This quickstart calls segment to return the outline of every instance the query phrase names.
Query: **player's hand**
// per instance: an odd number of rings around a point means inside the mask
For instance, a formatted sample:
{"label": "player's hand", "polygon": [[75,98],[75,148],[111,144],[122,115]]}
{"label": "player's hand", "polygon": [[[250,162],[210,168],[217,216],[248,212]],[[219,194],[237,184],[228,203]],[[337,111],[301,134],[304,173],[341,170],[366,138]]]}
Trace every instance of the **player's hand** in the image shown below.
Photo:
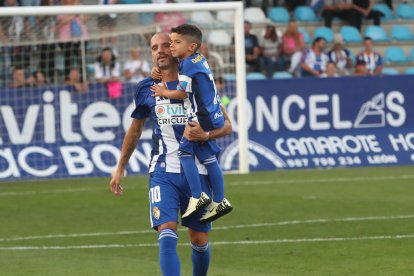
{"label": "player's hand", "polygon": [[151,78],[156,79],[157,79],[161,80],[162,78],[161,72],[160,71],[158,67],[153,67],[151,71]]}
{"label": "player's hand", "polygon": [[190,121],[186,126],[184,132],[184,136],[190,141],[196,142],[203,141],[207,141],[209,138],[209,134],[203,130],[199,123],[195,121]]}
{"label": "player's hand", "polygon": [[123,173],[119,173],[118,171],[115,171],[110,182],[110,187],[111,191],[114,195],[119,196],[123,194],[123,189],[121,185],[121,179],[123,175]]}
{"label": "player's hand", "polygon": [[166,97],[164,96],[166,96],[165,92],[168,90],[163,86],[161,86],[156,84],[156,85],[151,86],[150,88],[153,93],[152,96]]}

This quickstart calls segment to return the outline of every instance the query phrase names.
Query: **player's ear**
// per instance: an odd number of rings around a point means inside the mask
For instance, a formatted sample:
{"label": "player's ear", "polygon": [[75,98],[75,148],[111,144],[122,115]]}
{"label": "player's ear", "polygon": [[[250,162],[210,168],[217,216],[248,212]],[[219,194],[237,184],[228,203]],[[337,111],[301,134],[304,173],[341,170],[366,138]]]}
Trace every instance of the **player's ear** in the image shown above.
{"label": "player's ear", "polygon": [[194,42],[195,43],[191,43],[190,46],[190,50],[193,52],[195,52],[198,47],[198,44]]}

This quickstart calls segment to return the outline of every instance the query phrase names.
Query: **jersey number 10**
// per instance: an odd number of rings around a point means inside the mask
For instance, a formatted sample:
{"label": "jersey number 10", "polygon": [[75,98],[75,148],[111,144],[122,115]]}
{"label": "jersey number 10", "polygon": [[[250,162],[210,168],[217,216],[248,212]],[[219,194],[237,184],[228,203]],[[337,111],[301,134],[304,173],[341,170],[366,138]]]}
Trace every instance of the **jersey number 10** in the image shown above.
{"label": "jersey number 10", "polygon": [[155,187],[150,188],[150,200],[152,204],[155,203],[160,202],[161,200],[160,188],[159,186],[155,186]]}

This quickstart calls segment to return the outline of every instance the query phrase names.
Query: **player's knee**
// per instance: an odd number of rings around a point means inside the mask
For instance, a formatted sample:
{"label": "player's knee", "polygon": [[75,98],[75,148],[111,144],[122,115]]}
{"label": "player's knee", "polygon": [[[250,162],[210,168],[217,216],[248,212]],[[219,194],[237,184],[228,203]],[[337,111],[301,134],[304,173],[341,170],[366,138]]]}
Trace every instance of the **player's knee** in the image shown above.
{"label": "player's knee", "polygon": [[167,222],[162,224],[158,226],[157,230],[159,231],[157,232],[160,232],[165,229],[171,229],[175,231],[177,231],[178,225],[177,227],[177,222],[174,222],[170,221],[172,222]]}
{"label": "player's knee", "polygon": [[197,245],[198,246],[202,246],[208,243],[209,239],[208,238],[208,233],[206,232],[197,232],[190,229],[190,232],[189,230],[191,244]]}

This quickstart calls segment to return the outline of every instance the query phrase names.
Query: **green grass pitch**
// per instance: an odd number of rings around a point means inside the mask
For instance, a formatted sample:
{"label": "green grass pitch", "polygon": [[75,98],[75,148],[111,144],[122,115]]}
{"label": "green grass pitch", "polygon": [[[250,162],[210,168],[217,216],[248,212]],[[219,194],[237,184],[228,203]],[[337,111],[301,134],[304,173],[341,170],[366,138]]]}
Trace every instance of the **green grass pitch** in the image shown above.
{"label": "green grass pitch", "polygon": [[[414,275],[414,167],[388,167],[384,168],[373,168],[264,172],[245,175],[226,175],[226,194],[234,206],[234,212],[214,223],[210,237],[212,256],[209,275],[401,275]],[[128,177],[123,180],[125,194],[121,197],[112,196],[108,188],[109,179],[56,180],[52,181],[0,183],[0,275],[159,275],[157,238],[155,232],[149,229],[147,177]],[[179,229],[179,250],[183,275],[191,275],[191,254],[186,229]]]}

